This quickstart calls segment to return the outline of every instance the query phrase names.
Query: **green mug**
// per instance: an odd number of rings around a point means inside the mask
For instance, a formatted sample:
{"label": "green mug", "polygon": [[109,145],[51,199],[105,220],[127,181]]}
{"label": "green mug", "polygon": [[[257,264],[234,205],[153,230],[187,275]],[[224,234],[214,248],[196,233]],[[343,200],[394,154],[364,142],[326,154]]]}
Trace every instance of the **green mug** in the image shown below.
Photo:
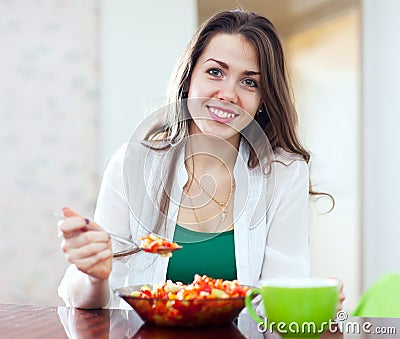
{"label": "green mug", "polygon": [[[338,302],[339,290],[337,281],[333,279],[315,278],[296,279],[286,278],[281,279],[273,279],[263,282],[261,288],[253,288],[247,294],[245,300],[245,305],[251,317],[265,329],[271,332],[278,331],[283,338],[291,338],[295,337],[306,338],[318,338],[328,327],[330,322],[335,316],[335,312]],[[252,302],[255,295],[261,295],[265,311],[266,319],[263,319],[257,315],[253,307]]]}

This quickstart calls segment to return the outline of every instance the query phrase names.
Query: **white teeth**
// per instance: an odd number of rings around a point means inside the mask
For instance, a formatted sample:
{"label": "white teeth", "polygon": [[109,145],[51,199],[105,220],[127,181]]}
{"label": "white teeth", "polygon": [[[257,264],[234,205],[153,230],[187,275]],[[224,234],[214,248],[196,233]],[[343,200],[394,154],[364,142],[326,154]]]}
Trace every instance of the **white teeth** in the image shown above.
{"label": "white teeth", "polygon": [[211,107],[209,107],[210,111],[214,114],[221,118],[234,118],[235,115],[232,113],[225,112]]}

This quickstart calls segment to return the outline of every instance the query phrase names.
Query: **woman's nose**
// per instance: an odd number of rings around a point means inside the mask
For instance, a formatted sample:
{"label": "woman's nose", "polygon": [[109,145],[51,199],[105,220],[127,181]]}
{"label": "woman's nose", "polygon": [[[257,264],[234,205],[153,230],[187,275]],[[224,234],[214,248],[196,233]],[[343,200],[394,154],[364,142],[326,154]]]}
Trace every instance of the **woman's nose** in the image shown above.
{"label": "woman's nose", "polygon": [[222,100],[235,104],[237,103],[238,99],[236,84],[234,83],[227,82],[219,89],[218,96],[219,99]]}

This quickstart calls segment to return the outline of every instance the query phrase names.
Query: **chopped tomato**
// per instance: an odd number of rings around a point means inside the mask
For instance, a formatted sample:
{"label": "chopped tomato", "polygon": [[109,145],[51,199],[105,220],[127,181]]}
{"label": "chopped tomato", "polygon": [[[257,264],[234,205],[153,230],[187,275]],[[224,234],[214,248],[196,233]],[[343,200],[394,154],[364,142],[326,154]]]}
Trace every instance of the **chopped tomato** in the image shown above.
{"label": "chopped tomato", "polygon": [[137,310],[148,320],[159,325],[179,325],[190,326],[196,324],[204,324],[207,322],[214,324],[218,324],[231,313],[244,307],[244,297],[249,289],[249,287],[240,285],[237,280],[231,281],[225,281],[221,279],[214,279],[205,275],[201,276],[196,274],[194,280],[191,284],[185,285],[179,282],[175,283],[169,280],[167,282],[153,285],[152,288],[146,285],[142,286],[140,291],[136,291],[132,293],[132,297],[139,298],[140,305],[137,305]]}
{"label": "chopped tomato", "polygon": [[144,250],[144,251],[152,253],[157,253],[159,249],[164,249],[169,248],[167,249],[181,248],[181,246],[175,242],[171,242],[152,233],[141,238],[141,246]]}
{"label": "chopped tomato", "polygon": [[205,275],[201,276],[196,274],[192,283],[187,285],[179,283],[174,283],[170,281],[165,282],[158,285],[154,285],[151,291],[148,286],[144,286],[139,293],[135,293],[135,297],[144,298],[154,298],[172,300],[185,300],[208,299],[223,299],[235,297],[244,297],[249,288],[246,286],[241,286],[236,280],[232,281],[224,281],[221,279],[214,279]]}

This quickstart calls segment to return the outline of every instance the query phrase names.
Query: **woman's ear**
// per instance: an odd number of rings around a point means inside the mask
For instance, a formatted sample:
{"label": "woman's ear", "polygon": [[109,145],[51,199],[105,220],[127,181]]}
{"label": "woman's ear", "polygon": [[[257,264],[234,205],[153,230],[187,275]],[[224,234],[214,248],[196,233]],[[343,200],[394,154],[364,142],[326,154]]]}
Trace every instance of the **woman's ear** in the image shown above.
{"label": "woman's ear", "polygon": [[183,90],[184,92],[188,92],[189,90],[190,82],[189,84],[189,79],[186,79],[186,80],[183,85]]}
{"label": "woman's ear", "polygon": [[183,99],[187,99],[188,97],[189,85],[189,81],[187,81],[189,80],[185,81],[184,86],[183,84],[182,97]]}

